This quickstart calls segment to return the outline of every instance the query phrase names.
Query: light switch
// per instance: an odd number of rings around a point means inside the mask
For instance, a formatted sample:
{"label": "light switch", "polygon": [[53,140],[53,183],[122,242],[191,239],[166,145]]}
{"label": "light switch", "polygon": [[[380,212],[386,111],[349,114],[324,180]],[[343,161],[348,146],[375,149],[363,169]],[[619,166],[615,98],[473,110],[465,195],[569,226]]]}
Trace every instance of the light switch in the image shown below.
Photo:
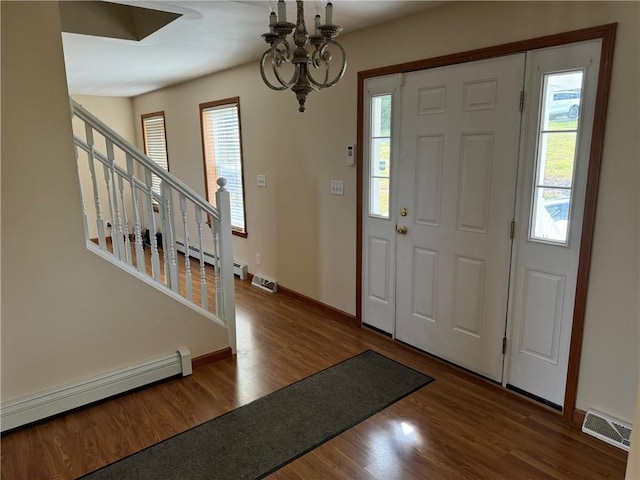
{"label": "light switch", "polygon": [[258,174],[257,177],[257,185],[260,187],[266,187],[266,175]]}
{"label": "light switch", "polygon": [[331,180],[331,194],[334,195],[344,195],[344,182],[340,180]]}

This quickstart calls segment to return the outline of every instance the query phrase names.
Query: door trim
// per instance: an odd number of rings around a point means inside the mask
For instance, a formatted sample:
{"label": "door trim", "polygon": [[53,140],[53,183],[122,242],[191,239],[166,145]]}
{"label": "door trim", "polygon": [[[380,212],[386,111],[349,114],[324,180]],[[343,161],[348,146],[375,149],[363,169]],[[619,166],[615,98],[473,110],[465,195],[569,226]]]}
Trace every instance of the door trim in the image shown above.
{"label": "door trim", "polygon": [[[581,241],[578,267],[574,309],[563,411],[563,416],[573,421],[576,402],[590,268],[594,234],[597,199],[604,141],[604,136],[617,24],[613,23],[474,50],[410,62],[358,72],[357,121],[357,144],[363,145],[364,119],[364,83],[366,79],[379,76],[422,70],[513,54],[522,53],[532,50],[597,39],[602,39],[600,63],[595,105],[593,129],[589,155],[589,162]],[[357,176],[356,317],[357,323],[362,324],[362,284],[363,262],[362,253],[363,219],[363,148],[358,148],[357,153]]]}

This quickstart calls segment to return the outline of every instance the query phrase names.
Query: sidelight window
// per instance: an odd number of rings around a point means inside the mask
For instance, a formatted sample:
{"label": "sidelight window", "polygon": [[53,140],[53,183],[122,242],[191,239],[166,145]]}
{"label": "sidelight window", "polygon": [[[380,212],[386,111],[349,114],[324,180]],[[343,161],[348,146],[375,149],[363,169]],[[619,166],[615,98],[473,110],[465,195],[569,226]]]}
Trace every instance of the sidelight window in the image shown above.
{"label": "sidelight window", "polygon": [[369,214],[376,217],[389,218],[389,197],[391,158],[391,113],[392,97],[390,93],[371,97],[371,109],[369,175],[370,188],[369,203]]}
{"label": "sidelight window", "polygon": [[530,222],[530,239],[534,240],[567,245],[570,225],[574,177],[580,117],[581,98],[583,85],[583,70],[565,72],[544,75],[541,99],[536,155],[536,162],[533,191],[532,212]]}

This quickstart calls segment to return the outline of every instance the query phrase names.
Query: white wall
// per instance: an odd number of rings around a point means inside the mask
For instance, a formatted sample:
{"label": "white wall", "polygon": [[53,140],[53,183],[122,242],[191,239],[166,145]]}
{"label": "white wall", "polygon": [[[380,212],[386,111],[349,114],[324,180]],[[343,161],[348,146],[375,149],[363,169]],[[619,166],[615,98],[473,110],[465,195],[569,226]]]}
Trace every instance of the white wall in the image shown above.
{"label": "white wall", "polygon": [[[235,238],[235,258],[247,263],[251,272],[262,272],[277,279],[283,285],[349,313],[355,313],[356,219],[356,169],[345,165],[345,147],[356,142],[357,71],[369,69],[609,23],[619,23],[601,179],[577,405],[582,410],[590,406],[626,420],[632,421],[640,347],[638,290],[639,227],[637,209],[639,204],[638,73],[639,4],[635,2],[450,2],[400,20],[340,37],[349,59],[347,74],[337,86],[309,96],[306,113],[298,114],[294,94],[269,91],[260,81],[257,62],[134,98],[135,116],[152,111],[165,110],[172,172],[199,192],[204,192],[198,103],[236,96],[240,96],[244,154],[248,239]],[[345,180],[345,196],[332,196],[329,192],[330,179]],[[267,189],[256,187],[256,174],[267,174]],[[262,266],[255,265],[255,253],[262,255]]]}
{"label": "white wall", "polygon": [[57,2],[3,2],[1,6],[1,73],[2,174],[1,185],[2,227],[1,384],[3,402],[96,375],[172,352],[181,346],[189,348],[195,357],[228,346],[226,330],[86,250],[81,217],[79,184],[74,153]]}

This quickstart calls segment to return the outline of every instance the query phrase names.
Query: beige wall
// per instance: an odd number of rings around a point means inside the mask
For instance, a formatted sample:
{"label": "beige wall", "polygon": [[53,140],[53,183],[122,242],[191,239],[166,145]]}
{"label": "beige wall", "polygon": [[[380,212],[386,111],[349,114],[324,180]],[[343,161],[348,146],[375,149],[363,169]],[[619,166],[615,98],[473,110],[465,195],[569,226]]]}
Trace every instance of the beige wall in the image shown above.
{"label": "beige wall", "polygon": [[[199,192],[204,192],[198,103],[236,96],[240,96],[245,169],[248,239],[235,238],[235,259],[248,263],[250,271],[270,275],[285,286],[347,312],[355,313],[356,241],[356,169],[345,164],[346,146],[356,142],[357,71],[511,42],[586,27],[615,22],[619,23],[603,163],[577,407],[584,409],[590,406],[629,421],[632,417],[639,360],[638,258],[639,254],[638,199],[638,83],[638,2],[474,2],[445,4],[401,20],[340,37],[350,60],[344,80],[330,90],[311,94],[304,115],[297,112],[294,94],[270,92],[261,82],[256,62],[234,69],[134,98],[135,115],[158,110],[165,110],[172,172]],[[345,196],[329,195],[330,179],[345,180]],[[256,187],[256,174],[267,174],[267,189]],[[255,265],[255,253],[262,255],[262,266]]]}
{"label": "beige wall", "polygon": [[173,352],[180,346],[188,347],[197,356],[228,346],[226,330],[86,250],[82,226],[78,180],[74,155],[57,2],[3,2],[1,20],[2,183],[1,187],[2,227],[1,385],[3,402]]}

